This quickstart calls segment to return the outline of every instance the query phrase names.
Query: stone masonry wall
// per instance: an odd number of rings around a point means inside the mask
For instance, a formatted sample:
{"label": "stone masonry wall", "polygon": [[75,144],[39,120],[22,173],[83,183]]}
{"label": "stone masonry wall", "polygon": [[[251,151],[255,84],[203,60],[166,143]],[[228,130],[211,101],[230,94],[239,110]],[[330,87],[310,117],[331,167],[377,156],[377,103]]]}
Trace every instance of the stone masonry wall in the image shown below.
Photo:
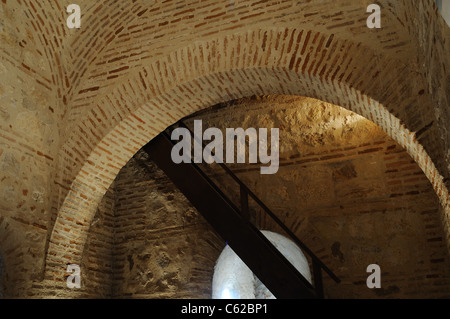
{"label": "stone masonry wall", "polygon": [[[342,283],[336,284],[324,274],[326,296],[333,298],[448,298],[450,283],[449,258],[439,212],[442,208],[427,178],[403,148],[383,133],[381,129],[369,121],[338,107],[307,98],[267,96],[237,101],[195,116],[204,120],[205,127],[280,127],[281,166],[277,175],[259,175],[259,166],[240,164],[230,165],[236,173],[284,222],[305,243],[341,278]],[[214,264],[225,244],[159,169],[147,159],[145,153],[139,152],[121,171],[114,183],[115,200],[112,296],[120,298],[209,298]],[[382,289],[368,289],[365,282],[367,277],[366,268],[369,264],[379,264],[382,272]],[[282,232],[268,218],[260,214],[260,209],[251,202],[254,221],[259,228]],[[238,189],[219,170],[213,169],[214,178],[236,202]],[[103,260],[103,270],[109,270]]]}
{"label": "stone masonry wall", "polygon": [[163,173],[147,160],[145,154],[139,154],[122,169],[116,180],[116,204],[113,290],[114,297],[121,298],[211,298],[211,281],[214,265],[225,243],[221,239]]}

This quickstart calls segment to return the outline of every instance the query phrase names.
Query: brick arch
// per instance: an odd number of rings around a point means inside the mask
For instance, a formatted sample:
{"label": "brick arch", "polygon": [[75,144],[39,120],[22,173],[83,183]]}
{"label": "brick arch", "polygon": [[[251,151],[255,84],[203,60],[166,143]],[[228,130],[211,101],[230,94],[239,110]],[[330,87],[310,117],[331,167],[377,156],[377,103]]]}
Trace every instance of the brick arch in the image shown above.
{"label": "brick arch", "polygon": [[[360,44],[340,39],[332,35],[309,30],[283,29],[274,28],[247,32],[193,43],[145,66],[123,81],[122,85],[102,96],[79,125],[74,126],[73,132],[61,152],[61,157],[71,154],[73,158],[60,168],[59,178],[55,182],[60,184],[62,194],[46,254],[45,279],[62,282],[66,263],[80,263],[90,223],[99,202],[119,171],[139,149],[166,127],[184,116],[217,103],[252,95],[276,94],[299,95],[313,97],[348,109],[371,120],[383,128],[385,132],[405,148],[422,169],[431,182],[444,208],[444,226],[448,232],[448,217],[449,213],[448,192],[442,178],[424,147],[416,139],[416,133],[423,123],[412,122],[408,116],[411,107],[422,105],[425,116],[433,110],[425,94],[415,95],[405,99],[397,94],[398,89],[408,93],[419,91],[421,81],[401,62],[384,57]],[[400,71],[392,73],[391,67]]]}

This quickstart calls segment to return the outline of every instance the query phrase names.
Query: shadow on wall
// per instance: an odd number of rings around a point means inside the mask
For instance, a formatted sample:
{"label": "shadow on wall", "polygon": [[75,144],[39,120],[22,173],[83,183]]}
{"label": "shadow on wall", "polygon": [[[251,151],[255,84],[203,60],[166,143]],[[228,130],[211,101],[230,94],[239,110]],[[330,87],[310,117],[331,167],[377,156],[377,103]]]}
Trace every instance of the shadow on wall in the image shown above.
{"label": "shadow on wall", "polygon": [[6,276],[6,269],[2,253],[0,253],[0,299],[3,299],[4,297],[5,284]]}

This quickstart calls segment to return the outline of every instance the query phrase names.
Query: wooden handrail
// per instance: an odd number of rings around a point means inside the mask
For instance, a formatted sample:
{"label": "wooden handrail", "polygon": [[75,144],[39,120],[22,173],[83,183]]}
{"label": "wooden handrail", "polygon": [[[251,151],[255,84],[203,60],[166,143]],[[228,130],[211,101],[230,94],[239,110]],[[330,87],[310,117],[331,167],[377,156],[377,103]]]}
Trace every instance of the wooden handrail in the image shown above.
{"label": "wooden handrail", "polygon": [[[319,279],[320,275],[320,285],[322,285],[322,279],[321,275],[320,268],[324,270],[336,283],[342,282],[310,249],[278,218],[240,179],[233,173],[229,167],[222,162],[217,163],[226,171],[228,175],[232,177],[240,186],[241,205],[246,205],[247,211],[242,214],[248,214],[248,198],[246,201],[241,197],[245,194],[251,197],[291,238],[297,245],[311,257],[313,266],[314,278],[316,278],[316,272]],[[197,138],[190,128],[181,120],[172,126],[178,125],[188,130],[194,139]],[[197,139],[197,142],[201,143],[204,149],[205,144]],[[319,271],[315,270],[314,271],[315,267],[319,267]],[[211,155],[215,156],[215,152]]]}

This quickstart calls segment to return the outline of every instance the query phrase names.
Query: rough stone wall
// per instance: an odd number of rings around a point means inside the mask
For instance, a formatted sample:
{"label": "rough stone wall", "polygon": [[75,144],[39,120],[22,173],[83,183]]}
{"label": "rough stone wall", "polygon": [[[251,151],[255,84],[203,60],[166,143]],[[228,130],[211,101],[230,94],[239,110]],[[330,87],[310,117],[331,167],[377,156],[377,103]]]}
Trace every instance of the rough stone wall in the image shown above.
{"label": "rough stone wall", "polygon": [[[204,119],[204,125],[224,128],[239,124],[243,127],[280,127],[281,168],[276,175],[259,175],[259,168],[254,165],[231,165],[240,177],[324,262],[340,276],[343,282],[337,286],[324,274],[327,297],[339,298],[448,298],[450,285],[449,256],[446,249],[445,234],[440,217],[442,208],[428,180],[409,154],[371,122],[341,108],[309,99],[293,97],[266,97],[250,100],[243,100],[236,104],[198,117]],[[371,290],[366,287],[366,267],[371,264],[379,264],[382,271],[382,289]],[[260,228],[281,231],[253,205],[255,222]],[[229,179],[220,175],[215,178],[222,184],[238,204],[238,191]]]}
{"label": "rough stone wall", "polygon": [[116,180],[116,205],[114,261],[113,296],[117,298],[211,298],[212,275],[215,262],[225,244],[189,202],[154,164],[149,163],[145,154],[139,154],[122,169]]}
{"label": "rough stone wall", "polygon": [[[419,298],[448,297],[450,281],[449,260],[439,216],[439,205],[427,180],[407,154],[392,142],[356,147],[351,151],[327,154],[322,161],[316,157],[300,158],[297,162],[285,163],[276,176],[264,182],[257,171],[239,174],[247,182],[271,209],[281,216],[283,220],[343,281],[337,286],[324,274],[327,296],[334,298]],[[366,267],[371,263],[379,264],[382,271],[382,289],[369,290],[366,286]],[[273,227],[273,223],[265,218],[256,218],[261,228]]]}

